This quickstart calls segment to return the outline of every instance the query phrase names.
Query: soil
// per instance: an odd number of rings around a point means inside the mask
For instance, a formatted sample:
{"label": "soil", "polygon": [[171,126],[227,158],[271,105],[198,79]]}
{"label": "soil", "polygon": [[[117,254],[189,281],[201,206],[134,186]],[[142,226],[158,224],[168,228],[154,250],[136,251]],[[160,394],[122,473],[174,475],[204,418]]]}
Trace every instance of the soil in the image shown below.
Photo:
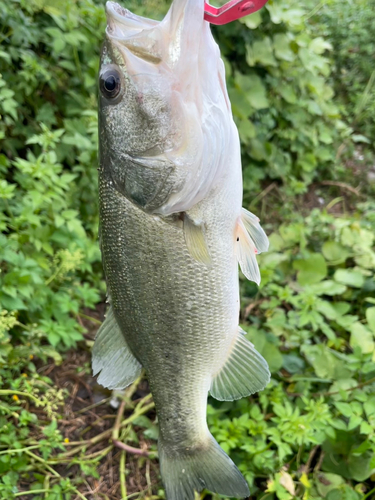
{"label": "soil", "polygon": [[[94,378],[85,371],[83,375],[77,375],[77,368],[91,362],[91,354],[86,350],[78,352],[70,351],[63,364],[53,369],[49,376],[54,380],[57,386],[68,389],[70,395],[66,401],[63,410],[64,420],[59,421],[59,427],[64,437],[73,443],[82,439],[88,440],[113,427],[118,409],[114,408],[115,397],[111,399],[111,391],[107,391],[97,384]],[[119,463],[121,450],[115,448],[102,459],[98,468],[99,479],[88,478],[79,490],[90,500],[95,500],[107,497],[113,500],[121,500],[119,473]],[[126,477],[127,495],[148,490],[148,496],[154,495],[161,486],[157,462],[146,458],[126,453]],[[152,446],[155,450],[155,443],[143,438],[142,429],[135,427],[139,442],[129,444],[143,450],[149,450]],[[62,465],[56,469],[61,475],[75,477],[81,474],[79,465],[67,466]],[[135,402],[148,394],[147,380],[142,380],[132,398]],[[109,438],[87,448],[87,454],[92,454],[103,450],[110,444],[111,436]],[[91,405],[105,401],[104,403],[90,409]],[[124,419],[132,412],[125,409]],[[149,416],[153,421],[155,417],[154,412],[150,412]],[[148,473],[151,480],[147,485],[146,472]]]}
{"label": "soil", "polygon": [[[58,427],[64,438],[70,440],[66,450],[73,449],[71,443],[94,438],[104,431],[112,429],[115,423],[120,404],[121,397],[97,384],[95,379],[91,374],[91,358],[90,345],[94,338],[99,324],[86,318],[90,317],[102,321],[104,317],[105,304],[99,304],[95,311],[86,310],[79,321],[87,328],[86,342],[80,343],[76,350],[69,350],[63,357],[63,363],[57,366],[53,363],[41,366],[39,371],[53,380],[57,387],[66,390],[68,394],[61,409],[62,419],[58,421]],[[122,500],[119,473],[121,449],[115,447],[100,460],[97,470],[99,478],[85,477],[78,489],[88,500]],[[159,473],[158,460],[136,455],[127,452],[125,466],[127,496],[131,498],[152,498],[162,486]],[[144,438],[143,429],[133,426],[136,435],[129,440],[129,445],[143,451],[156,450],[156,442]],[[76,478],[82,474],[76,456],[70,463],[54,466],[55,470],[63,477]],[[99,454],[112,443],[111,434],[96,444],[88,444],[84,455]],[[142,380],[138,385],[131,399],[136,403],[149,393],[147,380]],[[153,421],[157,418],[153,409],[146,415]],[[132,414],[132,408],[127,409],[125,404],[124,419]],[[78,500],[79,496],[73,497],[74,500]],[[40,412],[36,407],[33,411]],[[25,496],[24,500],[31,499]]]}

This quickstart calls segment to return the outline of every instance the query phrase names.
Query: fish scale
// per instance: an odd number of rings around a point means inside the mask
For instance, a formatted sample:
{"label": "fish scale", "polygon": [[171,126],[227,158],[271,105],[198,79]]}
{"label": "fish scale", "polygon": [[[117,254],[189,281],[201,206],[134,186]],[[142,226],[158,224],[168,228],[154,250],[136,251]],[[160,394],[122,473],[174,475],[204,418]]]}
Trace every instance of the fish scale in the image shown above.
{"label": "fish scale", "polygon": [[[227,216],[223,212],[223,221],[219,225],[215,214],[214,234],[210,235],[212,239],[220,239],[221,243],[215,245],[212,253],[213,265],[209,268],[193,260],[187,250],[181,229],[149,216],[114,190],[107,179],[100,179],[100,207],[102,250],[108,287],[116,318],[122,329],[127,332],[126,338],[131,350],[146,369],[155,401],[163,436],[171,441],[188,435],[192,440],[206,430],[206,395],[210,385],[211,377],[217,366],[217,361],[224,357],[232,340],[230,334],[236,330],[238,319],[238,283],[229,247],[227,252],[221,251],[226,239],[222,237],[224,227],[229,225]],[[176,427],[176,410],[179,406],[181,415],[191,415],[191,421],[182,422]],[[163,420],[164,415],[175,415],[169,422]],[[176,373],[176,367],[180,371],[181,381],[178,388],[179,379]],[[157,401],[160,391],[162,402]],[[226,273],[228,279],[222,279]]]}

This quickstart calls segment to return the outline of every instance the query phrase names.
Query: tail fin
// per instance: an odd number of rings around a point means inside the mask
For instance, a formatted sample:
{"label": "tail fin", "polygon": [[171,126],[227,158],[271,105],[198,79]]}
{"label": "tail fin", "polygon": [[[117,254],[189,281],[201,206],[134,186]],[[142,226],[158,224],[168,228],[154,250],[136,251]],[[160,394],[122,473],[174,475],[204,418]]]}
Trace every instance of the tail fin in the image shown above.
{"label": "tail fin", "polygon": [[210,434],[206,443],[199,446],[188,448],[184,447],[180,450],[163,444],[159,437],[159,454],[161,473],[165,488],[167,500],[194,500],[194,491],[200,492],[205,489],[224,495],[240,498],[244,498],[250,495],[248,484],[236,466]]}

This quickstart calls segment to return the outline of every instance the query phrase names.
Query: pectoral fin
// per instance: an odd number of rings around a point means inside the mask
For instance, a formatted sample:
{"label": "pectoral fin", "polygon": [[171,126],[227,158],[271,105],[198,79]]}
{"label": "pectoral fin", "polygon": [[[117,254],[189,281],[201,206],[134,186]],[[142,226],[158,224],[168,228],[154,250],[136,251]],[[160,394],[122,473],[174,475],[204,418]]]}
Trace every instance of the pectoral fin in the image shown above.
{"label": "pectoral fin", "polygon": [[269,247],[269,241],[267,236],[261,226],[260,227],[259,218],[244,208],[242,208],[242,212],[241,217],[244,225],[254,243],[257,250],[257,253],[261,253],[267,251]]}
{"label": "pectoral fin", "polygon": [[236,237],[235,246],[236,255],[242,271],[246,278],[257,283],[259,286],[260,282],[260,274],[258,264],[256,258],[257,250],[254,243],[250,237],[240,217],[237,222],[236,232],[235,237]]}
{"label": "pectoral fin", "polygon": [[187,246],[190,254],[194,259],[206,265],[211,265],[211,259],[205,236],[203,223],[197,224],[185,213],[184,216],[184,225],[183,225],[185,240]]}
{"label": "pectoral fin", "polygon": [[222,401],[229,401],[242,398],[264,389],[270,380],[270,374],[268,365],[264,358],[257,352],[252,343],[245,338],[243,330],[240,327],[238,333],[231,350],[225,363],[221,369],[214,377],[211,384],[210,392],[213,397]]}
{"label": "pectoral fin", "polygon": [[93,375],[100,373],[97,380],[99,384],[110,389],[123,389],[129,385],[140,376],[142,368],[141,365],[130,351],[123,334],[119,328],[111,306],[108,311],[107,316],[97,333],[93,349],[92,365]]}
{"label": "pectoral fin", "polygon": [[269,243],[266,235],[260,225],[259,220],[255,215],[243,208],[241,216],[238,220],[237,223],[235,235],[236,239],[235,244],[237,258],[243,273],[248,279],[255,282],[259,285],[260,283],[260,273],[256,258],[256,254],[263,252],[268,250]]}

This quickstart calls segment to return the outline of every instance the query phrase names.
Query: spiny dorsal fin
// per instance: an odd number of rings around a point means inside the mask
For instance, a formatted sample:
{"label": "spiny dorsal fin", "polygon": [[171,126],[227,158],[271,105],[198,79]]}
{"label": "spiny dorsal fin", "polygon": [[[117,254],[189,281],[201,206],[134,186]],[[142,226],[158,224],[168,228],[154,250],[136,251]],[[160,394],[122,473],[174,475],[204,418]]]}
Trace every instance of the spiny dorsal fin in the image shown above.
{"label": "spiny dorsal fin", "polygon": [[238,333],[231,350],[225,363],[220,370],[214,377],[211,384],[210,392],[213,397],[222,401],[229,401],[238,399],[248,396],[264,389],[270,380],[270,374],[267,362],[256,350],[252,343],[245,338],[243,330],[239,327]]}
{"label": "spiny dorsal fin", "polygon": [[211,258],[207,244],[204,231],[204,224],[202,223],[198,224],[195,222],[185,213],[183,218],[184,223],[183,227],[184,231],[185,241],[189,251],[190,255],[197,261],[206,265],[211,265]]}
{"label": "spiny dorsal fin", "polygon": [[112,307],[109,307],[106,318],[97,333],[93,347],[92,368],[94,376],[100,372],[97,382],[108,389],[122,389],[126,387],[136,380],[141,375],[142,366],[130,351],[114,315]]}

